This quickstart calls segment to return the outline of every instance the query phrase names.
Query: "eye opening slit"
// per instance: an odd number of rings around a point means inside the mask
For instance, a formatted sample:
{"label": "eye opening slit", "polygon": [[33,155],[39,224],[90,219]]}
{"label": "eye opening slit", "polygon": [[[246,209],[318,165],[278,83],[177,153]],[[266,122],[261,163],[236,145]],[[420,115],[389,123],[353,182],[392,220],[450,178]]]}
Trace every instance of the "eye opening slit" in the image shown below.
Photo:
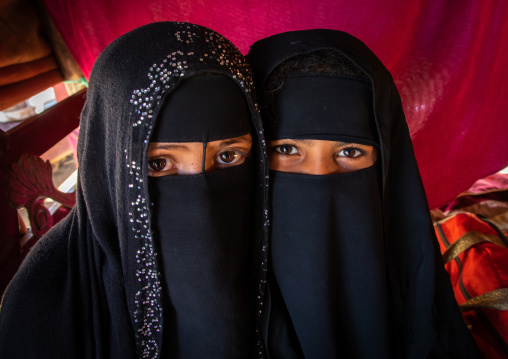
{"label": "eye opening slit", "polygon": [[203,174],[205,173],[205,169],[206,155],[207,142],[203,142],[203,148],[202,163],[202,167],[201,174]]}

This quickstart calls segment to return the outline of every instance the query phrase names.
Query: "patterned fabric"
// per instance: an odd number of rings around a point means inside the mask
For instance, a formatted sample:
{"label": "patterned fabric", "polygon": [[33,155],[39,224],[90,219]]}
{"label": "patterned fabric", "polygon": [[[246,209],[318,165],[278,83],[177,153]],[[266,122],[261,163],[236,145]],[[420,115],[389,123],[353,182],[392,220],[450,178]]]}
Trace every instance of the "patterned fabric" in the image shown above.
{"label": "patterned fabric", "polygon": [[443,256],[446,263],[445,267],[452,282],[456,299],[460,306],[464,320],[467,324],[480,350],[485,358],[499,359],[508,358],[508,263],[506,259],[508,255],[508,241],[505,234],[500,230],[490,220],[483,220],[473,213],[460,213],[436,224],[435,228]]}

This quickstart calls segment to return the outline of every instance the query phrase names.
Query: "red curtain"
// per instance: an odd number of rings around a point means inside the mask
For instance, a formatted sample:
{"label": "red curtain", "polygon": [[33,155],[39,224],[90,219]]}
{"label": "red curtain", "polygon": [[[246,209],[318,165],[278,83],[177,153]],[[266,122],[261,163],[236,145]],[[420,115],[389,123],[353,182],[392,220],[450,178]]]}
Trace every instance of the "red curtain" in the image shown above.
{"label": "red curtain", "polygon": [[508,164],[508,127],[506,123],[508,66],[508,3],[504,0],[390,0],[368,1],[332,0],[280,0],[276,1],[264,0],[144,0],[103,1],[99,0],[44,0],[48,10],[69,48],[86,76],[88,77],[96,57],[112,40],[126,32],[149,22],[168,20],[187,21],[208,27],[228,37],[245,53],[254,41],[282,31],[316,28],[326,28],[346,31],[361,39],[376,53],[391,72],[400,91],[418,162],[431,209],[452,199],[478,179],[499,170]]}

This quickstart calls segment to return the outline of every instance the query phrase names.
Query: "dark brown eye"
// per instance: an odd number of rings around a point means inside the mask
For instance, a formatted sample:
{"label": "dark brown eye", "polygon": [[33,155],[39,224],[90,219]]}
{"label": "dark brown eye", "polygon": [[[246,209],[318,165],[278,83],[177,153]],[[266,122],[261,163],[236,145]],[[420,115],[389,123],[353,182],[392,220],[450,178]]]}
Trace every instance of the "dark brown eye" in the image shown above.
{"label": "dark brown eye", "polygon": [[351,147],[349,148],[345,148],[340,151],[337,155],[337,156],[342,157],[352,158],[356,158],[363,155],[365,153],[360,149],[352,147]]}
{"label": "dark brown eye", "polygon": [[149,166],[152,170],[157,171],[162,171],[166,166],[166,160],[162,158],[156,158],[158,159],[153,159],[149,161]]}
{"label": "dark brown eye", "polygon": [[290,155],[298,153],[298,152],[295,146],[287,144],[283,145],[282,145],[275,147],[275,150],[279,153],[283,155]]}
{"label": "dark brown eye", "polygon": [[238,156],[236,152],[234,151],[226,151],[219,154],[219,160],[221,163],[228,164],[232,163],[236,158]]}

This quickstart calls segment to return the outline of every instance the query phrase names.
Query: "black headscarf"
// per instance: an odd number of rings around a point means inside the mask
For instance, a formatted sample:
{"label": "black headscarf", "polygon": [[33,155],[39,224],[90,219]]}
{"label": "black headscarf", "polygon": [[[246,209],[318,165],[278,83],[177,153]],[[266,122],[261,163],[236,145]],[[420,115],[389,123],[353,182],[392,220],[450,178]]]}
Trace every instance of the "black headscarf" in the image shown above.
{"label": "black headscarf", "polygon": [[[244,237],[239,246],[215,248],[212,243],[206,250],[213,254],[231,251],[241,256],[224,264],[237,270],[213,293],[205,292],[214,298],[194,297],[196,305],[207,305],[213,310],[225,310],[203,319],[231,318],[231,312],[241,315],[254,330],[250,312],[259,313],[262,300],[264,259],[262,255],[266,240],[266,167],[263,136],[260,121],[252,96],[252,79],[250,71],[241,54],[228,40],[211,30],[188,23],[162,22],[144,26],[122,36],[109,45],[99,56],[92,71],[87,101],[82,116],[78,146],[79,166],[76,207],[34,247],[6,291],[0,314],[0,358],[156,358],[165,355],[175,354],[182,345],[170,346],[165,340],[173,340],[185,331],[174,320],[181,314],[187,319],[189,311],[172,302],[174,293],[179,304],[184,301],[179,287],[171,294],[167,289],[169,276],[180,284],[200,273],[188,273],[183,269],[190,264],[183,259],[194,254],[210,260],[201,264],[212,267],[212,277],[224,270],[211,256],[202,255],[204,249],[183,247],[167,231],[174,230],[154,214],[162,204],[176,216],[175,223],[183,219],[179,209],[158,200],[159,190],[147,176],[147,147],[162,105],[195,77],[214,78],[241,88],[246,108],[250,115],[253,141],[253,157],[243,165],[205,175],[175,176],[166,182],[198,181],[200,177],[210,177],[210,186],[221,189],[223,177],[235,178],[237,172],[253,170],[255,183],[253,234],[247,249]],[[244,349],[251,342],[251,334],[245,331],[232,339],[241,358],[250,356],[252,348]],[[226,292],[238,283],[239,277],[249,282],[236,290],[241,295],[230,300]],[[205,228],[210,222],[206,218],[198,227],[196,238],[211,228]],[[229,343],[229,333],[224,331],[214,338]],[[201,188],[189,194],[198,205]],[[174,249],[188,250],[183,256],[171,255]],[[175,247],[166,247],[162,240],[175,240]],[[200,308],[193,319],[198,321],[206,308]],[[248,132],[245,127],[234,131],[234,135]],[[195,337],[196,345],[202,351],[201,338]],[[246,292],[259,300],[245,300]],[[255,257],[255,261],[246,258],[248,250]],[[210,335],[211,324],[201,334]],[[250,212],[249,199],[244,197],[244,202]],[[240,182],[241,191],[250,185]],[[225,298],[229,300],[222,308],[220,302]],[[200,286],[202,281],[189,285]]]}
{"label": "black headscarf", "polygon": [[[478,352],[460,316],[439,252],[399,95],[390,74],[375,55],[359,40],[344,32],[329,30],[307,30],[280,34],[255,42],[247,57],[253,69],[257,91],[262,92],[270,75],[278,65],[295,56],[322,50],[338,51],[360,69],[371,81],[370,88],[358,80],[335,74],[305,74],[288,78],[275,99],[282,103],[264,119],[269,140],[287,138],[339,140],[375,145],[379,150],[377,165],[351,173],[318,176],[273,172],[269,292],[266,298],[264,334],[269,358],[328,357],[380,358],[463,358],[478,357]],[[317,93],[325,84],[329,92]],[[313,106],[317,99],[327,106]],[[342,101],[343,95],[353,98]]]}

